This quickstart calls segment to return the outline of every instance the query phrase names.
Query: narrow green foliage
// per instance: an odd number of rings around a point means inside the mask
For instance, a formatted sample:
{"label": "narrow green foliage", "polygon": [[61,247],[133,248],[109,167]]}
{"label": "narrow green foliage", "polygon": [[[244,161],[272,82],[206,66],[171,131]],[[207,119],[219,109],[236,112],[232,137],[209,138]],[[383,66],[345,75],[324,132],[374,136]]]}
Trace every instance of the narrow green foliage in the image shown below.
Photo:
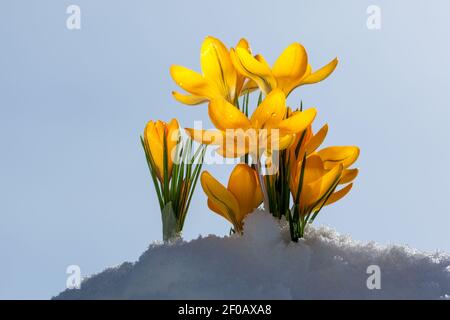
{"label": "narrow green foliage", "polygon": [[291,237],[292,241],[297,242],[299,238],[303,238],[304,232],[305,220],[303,215],[300,211],[300,206],[301,192],[303,187],[303,183],[306,165],[306,152],[303,156],[298,186],[297,187],[296,195],[295,195],[293,208],[289,212],[289,222]]}
{"label": "narrow green foliage", "polygon": [[189,207],[199,176],[202,166],[204,157],[206,150],[206,146],[201,146],[193,153],[193,142],[190,138],[185,141],[180,137],[174,152],[173,166],[171,172],[169,172],[169,159],[170,155],[167,146],[167,141],[164,137],[163,150],[163,181],[158,180],[157,169],[150,150],[141,135],[141,141],[146,157],[148,166],[157,195],[162,217],[163,227],[163,240],[166,242],[177,237],[181,234]]}
{"label": "narrow green foliage", "polygon": [[[249,113],[249,108],[248,110],[249,105],[249,101],[250,93],[248,90],[244,97],[244,105],[243,109],[244,114],[248,117]],[[246,153],[244,157],[244,163],[248,164],[249,166],[249,155]]]}
{"label": "narrow green foliage", "polygon": [[290,204],[290,195],[289,182],[290,170],[288,165],[284,165],[288,162],[288,153],[285,149],[279,152],[279,165],[277,173],[274,175],[269,175],[265,176],[265,183],[267,190],[269,201],[269,208],[272,215],[280,219],[282,216],[286,215],[289,210]]}
{"label": "narrow green foliage", "polygon": [[299,202],[302,189],[303,185],[304,176],[306,165],[306,152],[303,157],[302,162],[300,174],[299,182],[295,199],[295,203],[297,204]]}

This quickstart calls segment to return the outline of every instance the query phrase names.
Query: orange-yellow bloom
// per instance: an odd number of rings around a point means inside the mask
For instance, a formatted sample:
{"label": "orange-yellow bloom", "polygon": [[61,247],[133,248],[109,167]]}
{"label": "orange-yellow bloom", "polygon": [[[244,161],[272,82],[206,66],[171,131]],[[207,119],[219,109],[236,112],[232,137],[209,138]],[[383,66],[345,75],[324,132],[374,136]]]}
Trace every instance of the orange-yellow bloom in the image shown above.
{"label": "orange-yellow bloom", "polygon": [[[190,94],[183,94],[175,91],[171,93],[180,102],[189,105],[196,105],[212,99],[222,98],[233,104],[243,91],[245,77],[237,72],[231,60],[229,50],[219,39],[209,36],[204,41],[201,48],[201,54],[200,58],[201,64],[202,74],[191,70],[182,66],[176,65],[171,66],[170,72],[172,77],[177,84]],[[239,49],[250,52],[249,44],[245,39],[241,39],[237,45]]]}
{"label": "orange-yellow bloom", "polygon": [[285,49],[275,62],[272,69],[262,55],[258,55],[254,56],[248,51],[238,47],[231,50],[231,59],[238,72],[254,81],[261,90],[266,94],[277,88],[281,89],[287,96],[298,86],[320,82],[329,76],[334,70],[338,62],[337,57],[326,65],[318,70],[312,72],[312,68],[308,61],[307,53],[304,47],[299,43],[293,43]]}
{"label": "orange-yellow bloom", "polygon": [[209,116],[212,122],[219,131],[215,131],[186,129],[193,139],[201,143],[219,145],[218,151],[222,156],[229,157],[237,157],[248,153],[259,156],[264,152],[269,152],[274,149],[282,150],[288,147],[293,141],[294,135],[306,129],[314,119],[317,111],[313,108],[301,112],[297,112],[288,118],[285,118],[287,111],[285,94],[279,89],[275,89],[269,93],[253,113],[249,119],[244,113],[224,99],[216,99],[211,101],[208,108]]}
{"label": "orange-yellow bloom", "polygon": [[[293,171],[293,178],[291,181],[291,191],[294,199],[299,196],[297,203],[300,215],[306,215],[323,207],[339,200],[345,196],[351,189],[353,184],[351,183],[356,177],[358,173],[358,169],[348,169],[357,159],[359,155],[359,148],[354,146],[337,146],[325,148],[310,154],[305,158],[306,163],[302,165],[303,160],[299,160],[294,164],[298,167]],[[335,192],[337,185],[348,184],[343,188]],[[302,178],[302,167],[304,167],[303,172],[303,181]],[[309,153],[305,151],[304,155]]]}
{"label": "orange-yellow bloom", "polygon": [[172,119],[168,124],[159,120],[155,122],[151,121],[148,122],[144,130],[144,142],[147,149],[150,153],[152,161],[156,169],[156,173],[159,180],[162,182],[164,181],[164,143],[166,143],[167,151],[167,167],[168,179],[170,179],[173,165],[174,152],[179,139],[179,125],[177,119]]}
{"label": "orange-yellow bloom", "polygon": [[238,164],[233,170],[230,176],[227,189],[208,172],[204,171],[201,176],[201,185],[208,198],[208,207],[213,211],[217,213],[232,223],[235,231],[241,233],[243,230],[243,221],[245,217],[261,204],[263,197],[255,170],[245,164]]}

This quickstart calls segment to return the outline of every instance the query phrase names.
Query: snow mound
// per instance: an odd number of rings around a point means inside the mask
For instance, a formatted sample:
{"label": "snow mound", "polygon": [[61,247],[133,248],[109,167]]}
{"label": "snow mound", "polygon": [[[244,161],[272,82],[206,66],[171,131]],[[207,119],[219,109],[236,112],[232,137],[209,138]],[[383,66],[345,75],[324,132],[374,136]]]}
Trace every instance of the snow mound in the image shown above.
{"label": "snow mound", "polygon": [[[55,299],[447,299],[450,294],[450,256],[443,253],[428,254],[402,246],[381,247],[374,243],[362,244],[325,227],[309,229],[304,240],[294,243],[290,242],[288,229],[285,222],[280,222],[269,214],[259,211],[248,217],[245,223],[245,234],[241,236],[219,237],[211,235],[188,242],[180,241],[170,244],[154,244],[134,263],[125,262],[118,267],[108,269],[83,281],[80,289],[67,290],[59,294]],[[379,265],[381,289],[368,289],[367,282],[372,273],[367,274],[367,268],[372,265]]]}

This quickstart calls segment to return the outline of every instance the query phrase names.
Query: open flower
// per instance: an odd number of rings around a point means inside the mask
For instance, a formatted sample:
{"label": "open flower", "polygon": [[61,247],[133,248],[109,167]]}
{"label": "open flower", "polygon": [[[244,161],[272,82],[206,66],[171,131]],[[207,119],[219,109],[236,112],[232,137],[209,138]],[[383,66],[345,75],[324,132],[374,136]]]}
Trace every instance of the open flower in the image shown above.
{"label": "open flower", "polygon": [[[172,93],[175,98],[182,103],[189,105],[196,105],[212,99],[223,98],[233,104],[243,91],[245,77],[237,72],[231,60],[229,49],[219,40],[209,35],[204,41],[201,47],[201,55],[200,59],[201,63],[202,74],[196,72],[182,66],[176,65],[171,66],[170,73],[175,82],[190,94],[184,94],[174,91]],[[237,45],[240,50],[251,52],[248,43],[245,39],[241,39]]]}
{"label": "open flower", "polygon": [[271,68],[262,55],[253,56],[249,51],[239,47],[231,50],[231,59],[236,69],[243,75],[253,80],[264,93],[268,93],[275,88],[279,88],[287,95],[298,86],[320,82],[329,76],[334,70],[338,62],[337,57],[329,63],[313,73],[312,68],[308,61],[307,53],[304,47],[299,43],[293,43],[285,49],[276,61],[272,68]]}
{"label": "open flower", "polygon": [[[144,130],[144,135],[143,137],[145,145],[150,154],[152,162],[155,168],[156,174],[158,178],[161,182],[164,182],[165,174],[165,157],[167,162],[166,174],[168,179],[170,180],[173,164],[174,152],[179,139],[179,125],[177,119],[172,119],[168,124],[159,120],[155,122],[151,121],[148,122]],[[167,157],[164,156],[164,148],[167,148]]]}
{"label": "open flower", "polygon": [[249,153],[258,157],[265,151],[270,151],[275,149],[282,150],[288,147],[292,142],[296,134],[306,129],[314,119],[317,111],[313,108],[300,112],[296,112],[290,118],[285,118],[287,111],[285,94],[279,89],[275,89],[269,93],[261,103],[255,110],[249,119],[244,113],[224,99],[218,99],[212,100],[209,104],[208,110],[211,121],[219,131],[186,129],[194,140],[204,144],[220,145],[218,151],[222,156],[229,157],[237,157]]}
{"label": "open flower", "polygon": [[[348,169],[357,159],[359,155],[359,148],[354,146],[336,146],[329,147],[313,153],[296,163],[298,167],[291,181],[291,191],[298,207],[298,213],[302,216],[306,216],[314,212],[319,210],[324,206],[334,203],[344,197],[352,188],[352,182],[356,177],[358,173],[358,169]],[[337,186],[347,184],[344,188],[336,191]]]}
{"label": "open flower", "polygon": [[233,170],[229,179],[227,189],[208,172],[204,171],[201,176],[201,185],[208,198],[208,207],[213,211],[219,214],[233,224],[234,231],[242,233],[243,229],[243,221],[245,217],[261,204],[263,197],[255,170],[245,164],[238,164]]}
{"label": "open flower", "polygon": [[[301,166],[301,162],[304,156],[307,157],[315,152],[321,145],[327,136],[328,130],[328,125],[326,124],[315,133],[314,134],[311,125],[303,132],[296,134],[294,141],[288,149],[288,159],[292,176],[297,178]],[[325,169],[329,170],[337,164],[342,163],[344,168],[342,176],[346,178],[341,181],[345,181],[351,177],[355,178],[358,173],[358,169],[348,169],[357,159],[359,155],[359,148],[355,146],[334,146],[322,149],[316,153],[320,156],[324,163]],[[289,117],[299,111],[292,112],[288,110]]]}

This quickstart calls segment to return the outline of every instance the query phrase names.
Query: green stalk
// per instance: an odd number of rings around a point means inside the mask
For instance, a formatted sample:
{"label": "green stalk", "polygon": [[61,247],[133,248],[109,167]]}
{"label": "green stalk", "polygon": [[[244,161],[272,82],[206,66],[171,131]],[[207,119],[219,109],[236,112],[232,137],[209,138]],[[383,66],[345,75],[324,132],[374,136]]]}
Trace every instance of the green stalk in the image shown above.
{"label": "green stalk", "polygon": [[[153,160],[152,155],[143,138],[141,136],[141,141],[146,157],[148,166],[157,195],[161,211],[163,226],[163,239],[165,243],[181,233],[188,210],[200,173],[206,149],[203,145],[193,152],[192,147],[193,143],[191,139],[183,143],[180,135],[176,148],[173,161],[172,173],[168,171],[169,157],[169,151],[167,145],[167,139],[165,134],[163,141],[163,163],[162,182],[157,176],[157,168]],[[198,163],[193,167],[194,160]]]}
{"label": "green stalk", "polygon": [[259,181],[262,193],[263,193],[263,199],[264,207],[265,209],[270,211],[270,209],[267,191],[266,188],[263,176],[261,162],[260,160],[257,156],[256,158],[256,168]]}

